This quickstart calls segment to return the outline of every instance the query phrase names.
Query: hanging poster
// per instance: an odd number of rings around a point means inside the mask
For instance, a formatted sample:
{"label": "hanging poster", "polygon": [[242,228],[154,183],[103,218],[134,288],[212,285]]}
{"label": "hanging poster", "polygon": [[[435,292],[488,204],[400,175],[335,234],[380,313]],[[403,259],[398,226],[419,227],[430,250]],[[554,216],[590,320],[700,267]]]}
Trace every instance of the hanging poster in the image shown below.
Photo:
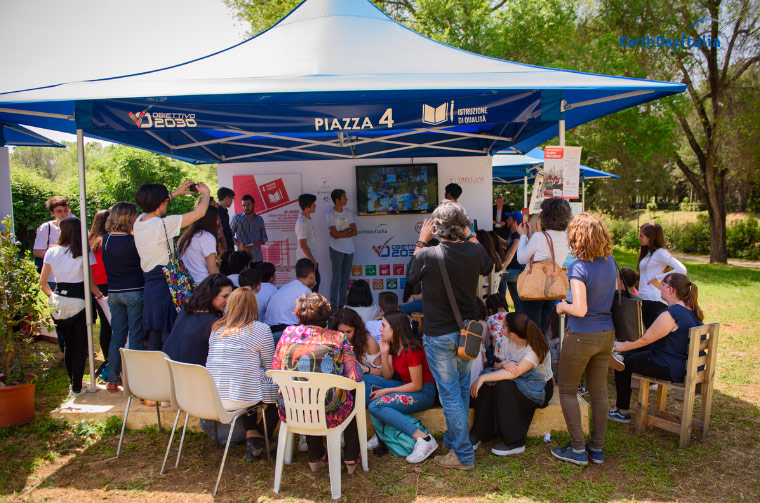
{"label": "hanging poster", "polygon": [[275,283],[278,287],[295,279],[295,253],[297,242],[295,234],[295,224],[299,214],[298,197],[301,193],[301,174],[258,174],[233,176],[233,190],[236,196],[234,206],[235,213],[243,212],[241,200],[244,195],[249,194],[254,198],[254,212],[264,219],[268,241],[262,248],[263,260],[272,263],[276,269]]}
{"label": "hanging poster", "polygon": [[537,214],[541,212],[540,206],[544,199],[544,177],[539,170],[535,177],[531,199],[529,205],[529,214],[532,215]]}
{"label": "hanging poster", "polygon": [[544,155],[544,197],[560,197],[568,199],[579,199],[581,147],[568,147],[550,146],[545,148]]}

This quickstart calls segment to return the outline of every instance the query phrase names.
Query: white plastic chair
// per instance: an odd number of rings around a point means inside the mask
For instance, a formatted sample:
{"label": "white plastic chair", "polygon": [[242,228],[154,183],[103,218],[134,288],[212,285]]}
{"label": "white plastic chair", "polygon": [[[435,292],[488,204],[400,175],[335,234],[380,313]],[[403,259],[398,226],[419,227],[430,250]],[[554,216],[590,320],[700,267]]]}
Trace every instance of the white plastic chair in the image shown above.
{"label": "white plastic chair", "polygon": [[124,394],[128,399],[117,449],[116,458],[119,456],[131,403],[132,397],[155,401],[158,421],[158,428],[161,432],[160,402],[169,402],[171,397],[171,380],[168,368],[165,361],[167,355],[160,351],[143,351],[120,348],[122,363],[122,382]]}
{"label": "white plastic chair", "polygon": [[[163,472],[181,411],[186,413],[185,421],[176,461],[175,468],[178,466],[189,416],[192,415],[201,419],[218,421],[224,424],[231,424],[213,495],[216,496],[217,491],[224,468],[229,447],[237,419],[252,408],[257,407],[261,410],[267,405],[260,402],[252,402],[241,406],[239,402],[231,403],[220,398],[215,382],[206,368],[202,366],[174,361],[166,357],[171,378],[171,394],[170,398],[172,405],[178,409],[161,469],[162,474]],[[266,421],[264,421],[265,451],[269,460],[269,435],[267,429]]]}
{"label": "white plastic chair", "polygon": [[[334,375],[317,373],[271,370],[266,373],[279,387],[284,403],[286,422],[281,422],[278,441],[274,483],[274,492],[279,493],[284,464],[292,464],[294,433],[315,436],[326,436],[332,499],[341,498],[341,434],[355,417],[357,425],[363,471],[368,471],[366,418],[365,383]],[[332,388],[354,390],[355,398],[353,410],[341,425],[334,428],[328,428],[325,413],[325,395]]]}

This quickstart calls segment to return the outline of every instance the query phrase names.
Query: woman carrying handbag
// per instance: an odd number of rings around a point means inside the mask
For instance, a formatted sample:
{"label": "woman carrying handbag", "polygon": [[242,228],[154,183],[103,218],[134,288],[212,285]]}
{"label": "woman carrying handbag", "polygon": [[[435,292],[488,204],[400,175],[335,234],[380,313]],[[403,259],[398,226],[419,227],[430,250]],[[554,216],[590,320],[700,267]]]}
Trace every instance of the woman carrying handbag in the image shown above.
{"label": "woman carrying handbag", "polygon": [[[543,330],[556,304],[556,300],[566,296],[568,283],[562,267],[569,253],[567,241],[567,226],[572,217],[571,209],[566,199],[556,198],[548,198],[541,203],[540,232],[536,232],[532,224],[525,222],[518,226],[517,231],[520,235],[517,257],[519,263],[527,266],[518,279],[518,294],[522,311]],[[551,275],[554,281],[560,282],[557,295],[546,295],[550,292],[543,291],[546,281],[529,281],[528,276],[533,275]],[[542,291],[535,291],[538,287]]]}

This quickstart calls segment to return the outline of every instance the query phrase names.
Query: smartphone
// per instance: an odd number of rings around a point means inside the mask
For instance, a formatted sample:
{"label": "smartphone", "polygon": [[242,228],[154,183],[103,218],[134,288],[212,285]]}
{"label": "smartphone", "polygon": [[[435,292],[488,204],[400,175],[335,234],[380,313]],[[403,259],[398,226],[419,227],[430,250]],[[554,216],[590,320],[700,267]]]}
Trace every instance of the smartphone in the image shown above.
{"label": "smartphone", "polygon": [[381,389],[383,389],[380,386],[376,385],[371,385],[370,388],[370,393],[372,393]]}
{"label": "smartphone", "polygon": [[198,191],[197,184],[194,183],[189,186],[188,187],[188,191],[195,193],[199,192]]}

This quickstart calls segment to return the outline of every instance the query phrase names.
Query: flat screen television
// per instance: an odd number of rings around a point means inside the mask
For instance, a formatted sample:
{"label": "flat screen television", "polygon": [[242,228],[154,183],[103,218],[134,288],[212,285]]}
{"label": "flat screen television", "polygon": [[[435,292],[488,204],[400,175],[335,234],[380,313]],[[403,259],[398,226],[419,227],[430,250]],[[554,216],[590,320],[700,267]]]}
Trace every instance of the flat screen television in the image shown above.
{"label": "flat screen television", "polygon": [[435,209],[438,201],[438,187],[437,164],[408,164],[404,165],[384,165],[356,166],[357,206],[359,215],[376,215],[430,213]]}

